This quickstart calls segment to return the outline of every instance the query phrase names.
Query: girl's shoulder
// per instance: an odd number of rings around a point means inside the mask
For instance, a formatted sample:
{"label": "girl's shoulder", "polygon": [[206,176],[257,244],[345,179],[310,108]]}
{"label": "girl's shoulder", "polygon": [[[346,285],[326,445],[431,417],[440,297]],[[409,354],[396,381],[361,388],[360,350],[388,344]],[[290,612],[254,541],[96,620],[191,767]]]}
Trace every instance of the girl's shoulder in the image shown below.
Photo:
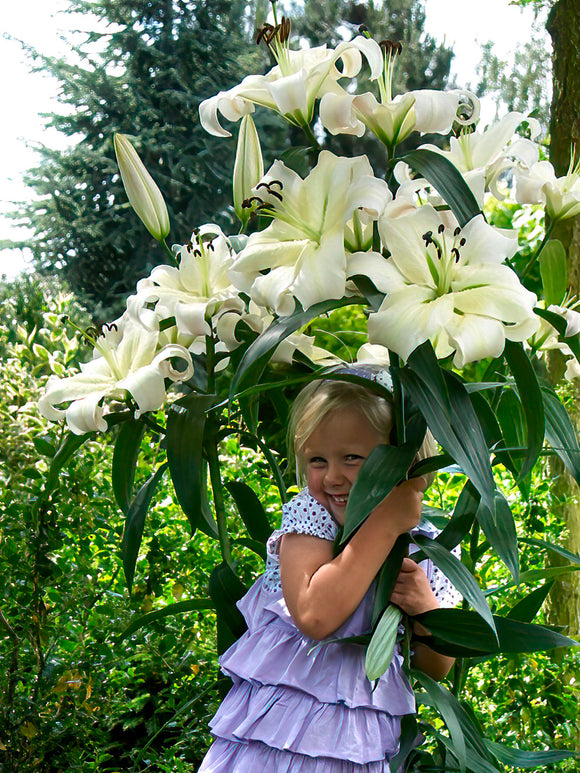
{"label": "girl's shoulder", "polygon": [[279,563],[279,553],[282,537],[286,534],[293,533],[316,537],[327,540],[334,541],[337,535],[339,526],[327,509],[309,494],[308,489],[304,489],[282,508],[282,520],[280,528],[274,531],[267,542],[267,561],[264,576],[264,586],[267,590],[274,591],[281,590]]}
{"label": "girl's shoulder", "polygon": [[289,502],[282,506],[282,521],[280,529],[283,533],[295,533],[318,537],[329,540],[334,540],[337,535],[339,526],[329,511],[313,497],[309,493],[306,487]]}

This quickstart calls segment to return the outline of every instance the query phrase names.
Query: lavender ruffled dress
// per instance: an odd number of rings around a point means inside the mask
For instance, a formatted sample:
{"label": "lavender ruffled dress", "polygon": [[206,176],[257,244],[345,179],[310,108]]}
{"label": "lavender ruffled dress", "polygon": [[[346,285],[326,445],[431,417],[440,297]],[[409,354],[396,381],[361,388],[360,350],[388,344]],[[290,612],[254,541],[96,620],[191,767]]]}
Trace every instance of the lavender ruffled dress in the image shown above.
{"label": "lavender ruffled dress", "polygon": [[[317,643],[302,634],[292,621],[283,598],[280,580],[278,550],[283,534],[293,532],[334,540],[339,528],[330,513],[304,490],[283,508],[282,526],[269,539],[266,571],[238,604],[249,629],[220,659],[221,669],[233,679],[233,685],[210,724],[215,740],[199,769],[199,773],[383,773],[390,771],[388,762],[398,751],[401,717],[415,710],[413,692],[403,672],[401,654],[396,650],[390,666],[374,691],[364,672],[364,648],[357,644]],[[372,587],[356,610],[331,638],[357,635],[369,631],[373,600]],[[422,565],[442,605],[457,601],[456,592],[445,577],[428,562]],[[433,537],[436,533],[432,526],[422,523],[416,530]]]}

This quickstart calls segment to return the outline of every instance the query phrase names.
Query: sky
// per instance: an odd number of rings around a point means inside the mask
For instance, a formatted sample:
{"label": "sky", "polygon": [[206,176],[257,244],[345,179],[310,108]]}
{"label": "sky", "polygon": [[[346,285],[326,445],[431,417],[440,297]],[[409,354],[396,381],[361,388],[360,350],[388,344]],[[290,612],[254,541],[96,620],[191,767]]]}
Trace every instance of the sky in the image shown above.
{"label": "sky", "polygon": [[[22,181],[23,173],[36,163],[37,157],[33,149],[40,143],[59,148],[65,147],[63,137],[44,128],[42,114],[57,109],[58,83],[46,74],[30,72],[31,66],[17,40],[21,40],[47,55],[66,55],[67,47],[63,40],[73,29],[87,29],[87,17],[66,14],[67,0],[19,0],[5,3],[2,10],[2,27],[5,33],[0,39],[0,70],[3,74],[3,116],[0,122],[0,240],[24,238],[28,232],[19,228],[3,214],[11,210],[12,202],[28,199],[31,194]],[[516,46],[530,39],[533,16],[532,10],[509,6],[509,0],[425,0],[426,31],[439,41],[445,41],[455,52],[452,68],[460,88],[476,82],[476,69],[480,56],[480,46],[489,41],[494,42],[494,51],[501,58],[509,60]],[[19,250],[0,249],[0,274],[11,277],[27,266],[26,256]]]}

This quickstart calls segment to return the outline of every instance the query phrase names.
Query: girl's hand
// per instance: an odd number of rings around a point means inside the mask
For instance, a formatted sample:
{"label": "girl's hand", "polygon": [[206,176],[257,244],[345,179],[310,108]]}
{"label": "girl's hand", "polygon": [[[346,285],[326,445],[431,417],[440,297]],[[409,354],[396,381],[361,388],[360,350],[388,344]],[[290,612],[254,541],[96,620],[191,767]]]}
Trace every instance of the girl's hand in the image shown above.
{"label": "girl's hand", "polygon": [[389,494],[373,511],[371,515],[379,519],[391,531],[397,535],[405,533],[417,526],[421,518],[422,500],[424,491],[426,487],[426,480],[422,475],[402,482],[393,489]]}
{"label": "girl's hand", "polygon": [[431,588],[424,571],[416,562],[409,558],[404,558],[401,569],[399,574],[390,600],[399,607],[407,614],[413,616],[428,611],[439,608],[439,604]]}

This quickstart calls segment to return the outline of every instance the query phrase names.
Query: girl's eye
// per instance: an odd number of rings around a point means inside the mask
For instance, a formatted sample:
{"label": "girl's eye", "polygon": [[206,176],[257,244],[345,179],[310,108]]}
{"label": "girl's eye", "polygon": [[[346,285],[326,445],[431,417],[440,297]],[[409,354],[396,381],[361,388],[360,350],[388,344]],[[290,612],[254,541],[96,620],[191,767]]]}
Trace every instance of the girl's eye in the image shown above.
{"label": "girl's eye", "polygon": [[320,466],[326,463],[326,460],[322,457],[311,457],[309,460],[309,464],[315,466]]}
{"label": "girl's eye", "polygon": [[348,463],[357,463],[363,461],[365,457],[362,456],[357,454],[350,454],[345,456],[345,461]]}

